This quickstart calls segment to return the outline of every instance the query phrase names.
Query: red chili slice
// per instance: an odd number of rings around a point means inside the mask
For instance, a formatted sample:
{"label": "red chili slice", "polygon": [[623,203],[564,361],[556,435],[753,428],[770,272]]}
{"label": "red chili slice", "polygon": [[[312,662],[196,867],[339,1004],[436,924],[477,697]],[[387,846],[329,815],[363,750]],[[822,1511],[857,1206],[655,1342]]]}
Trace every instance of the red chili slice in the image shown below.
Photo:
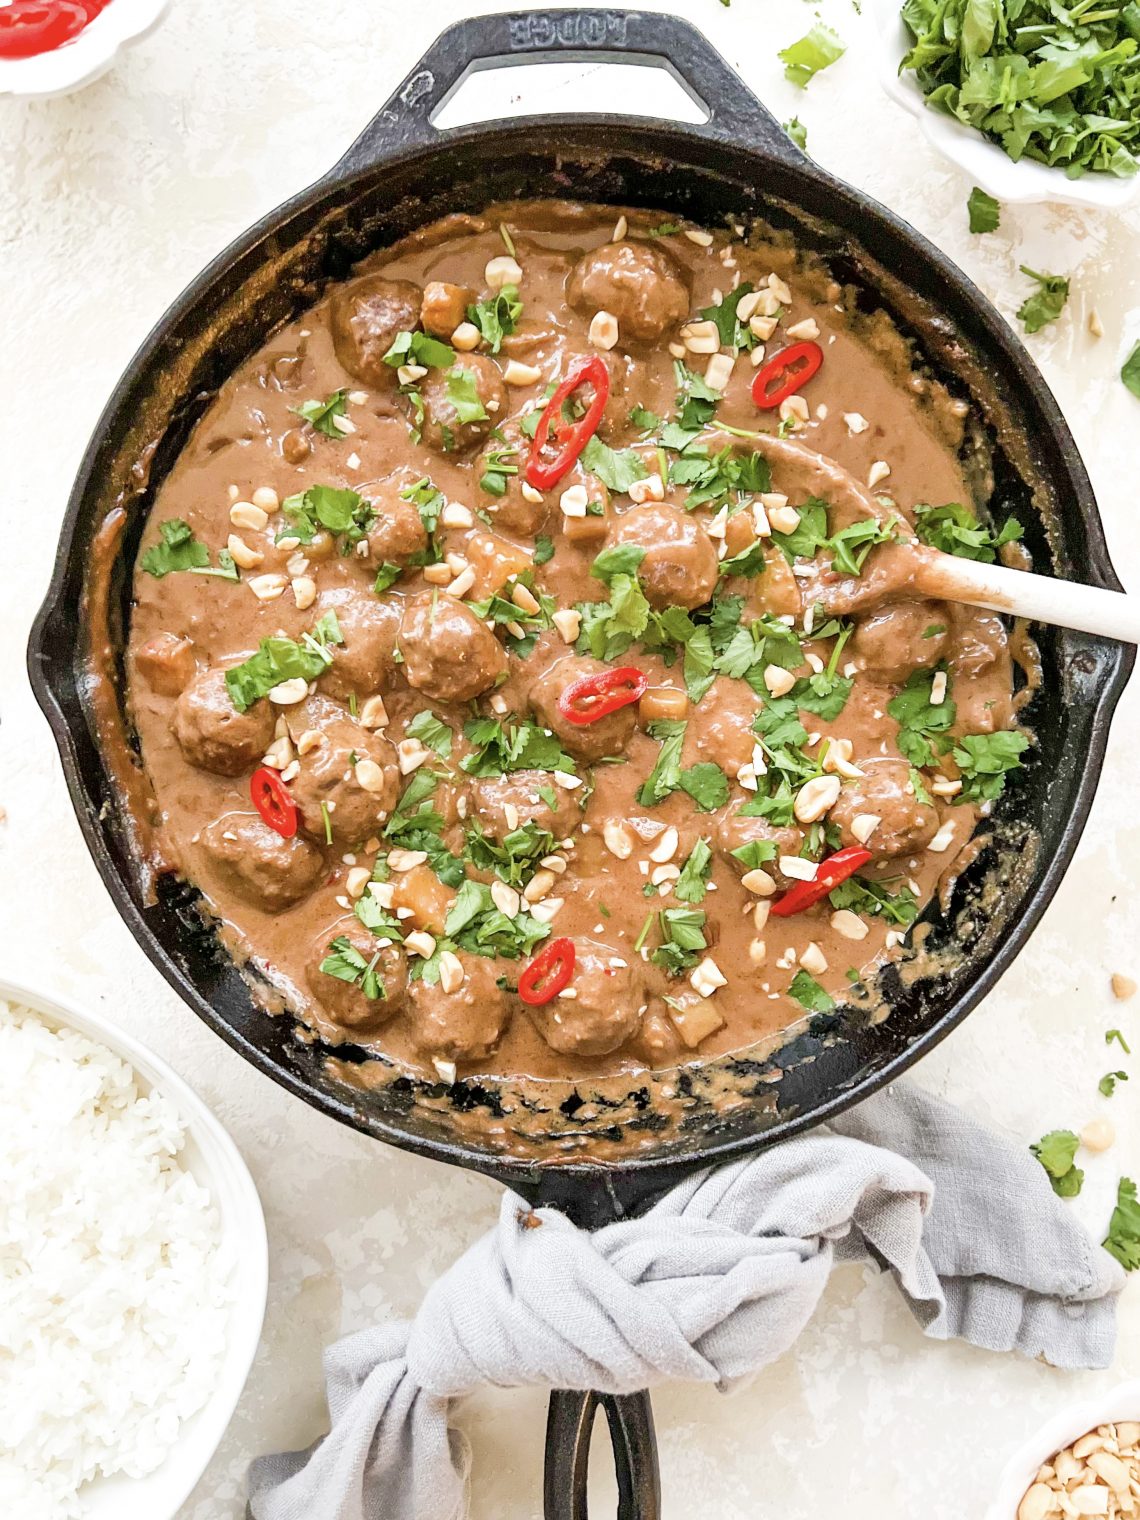
{"label": "red chili slice", "polygon": [[761,367],[752,384],[752,398],[757,407],[763,410],[777,409],[782,402],[801,389],[820,370],[824,357],[823,350],[816,342],[800,341],[787,346]]}
{"label": "red chili slice", "polygon": [[252,802],[265,823],[282,837],[287,839],[296,836],[298,825],[298,809],[278,772],[264,765],[254,772],[250,781],[250,793]]}
{"label": "red chili slice", "polygon": [[821,901],[828,893],[872,860],[871,852],[861,847],[853,846],[837,851],[819,864],[816,877],[812,881],[798,882],[771,905],[770,911],[773,916],[786,917],[801,912]]}
{"label": "red chili slice", "polygon": [[585,676],[567,686],[558,698],[559,713],[568,721],[578,726],[585,726],[639,700],[644,694],[648,685],[648,676],[639,669],[633,666],[610,669],[595,675]]}
{"label": "red chili slice", "polygon": [[[526,483],[539,490],[551,489],[571,469],[599,425],[610,392],[610,373],[603,360],[595,355],[575,361],[547,404],[538,423],[525,472]],[[593,391],[593,398],[583,416],[574,422],[566,422],[562,416],[563,403],[580,388],[589,385]]]}
{"label": "red chili slice", "polygon": [[99,0],[13,0],[12,4],[0,7],[0,57],[11,59],[32,57],[56,50],[79,34],[103,7]]}
{"label": "red chili slice", "polygon": [[540,1006],[549,1002],[570,983],[574,970],[576,957],[574,942],[569,937],[560,937],[551,941],[525,969],[519,977],[518,992],[521,999],[530,1006]]}

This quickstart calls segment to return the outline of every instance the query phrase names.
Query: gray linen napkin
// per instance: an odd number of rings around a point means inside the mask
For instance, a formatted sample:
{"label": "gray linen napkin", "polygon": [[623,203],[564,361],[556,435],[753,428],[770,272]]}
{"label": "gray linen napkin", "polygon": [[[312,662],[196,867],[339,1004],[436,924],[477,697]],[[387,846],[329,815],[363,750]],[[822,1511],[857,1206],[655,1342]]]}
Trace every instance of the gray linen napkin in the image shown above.
{"label": "gray linen napkin", "polygon": [[578,1388],[622,1394],[678,1378],[713,1383],[724,1391],[774,1361],[793,1344],[814,1311],[834,1262],[872,1258],[889,1271],[926,1334],[1042,1358],[1061,1368],[1106,1366],[1111,1359],[1122,1270],[1085,1232],[1031,1156],[920,1089],[900,1083],[837,1119],[832,1127],[685,1180],[643,1216],[585,1233],[551,1209],[533,1214],[520,1196],[505,1194],[498,1224],[433,1285],[413,1321],[360,1331],[329,1347],[325,1360],[331,1433],[307,1451],[261,1458],[251,1470],[251,1511],[256,1520],[460,1520],[465,1513],[469,1449],[449,1423],[452,1402],[484,1385]]}

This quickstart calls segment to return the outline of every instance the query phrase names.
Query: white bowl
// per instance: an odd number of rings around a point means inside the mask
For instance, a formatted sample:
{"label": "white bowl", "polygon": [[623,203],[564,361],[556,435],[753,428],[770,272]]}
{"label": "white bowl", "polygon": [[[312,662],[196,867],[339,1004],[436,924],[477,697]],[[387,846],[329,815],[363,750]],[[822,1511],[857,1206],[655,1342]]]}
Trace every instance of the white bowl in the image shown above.
{"label": "white bowl", "polygon": [[985,1520],[1015,1520],[1019,1504],[1041,1465],[1054,1454],[1099,1425],[1119,1420],[1140,1421],[1140,1381],[1130,1381],[1068,1407],[1048,1421],[1008,1462],[997,1483],[996,1497],[986,1512]]}
{"label": "white bowl", "polygon": [[54,51],[22,59],[0,59],[0,96],[7,94],[23,97],[45,97],[65,94],[91,83],[111,68],[120,50],[140,40],[156,27],[169,5],[169,0],[109,0],[108,5],[75,39]]}
{"label": "white bowl", "polygon": [[232,1139],[212,1113],[169,1066],[98,1013],[82,1009],[56,993],[0,978],[0,998],[33,1008],[52,1024],[69,1026],[114,1051],[130,1063],[148,1085],[161,1090],[172,1102],[186,1126],[186,1140],[179,1160],[212,1195],[236,1263],[226,1347],[214,1391],[202,1409],[181,1424],[177,1442],[161,1466],[143,1479],[120,1476],[94,1479],[79,1491],[85,1520],[172,1520],[197,1482],[220,1443],[244,1387],[260,1339],[268,1288],[268,1251],[264,1216],[254,1182]]}
{"label": "white bowl", "polygon": [[972,182],[1005,204],[1053,202],[1103,210],[1117,210],[1132,203],[1140,194],[1140,174],[1124,179],[1104,173],[1087,173],[1077,179],[1069,179],[1063,171],[1026,158],[1015,163],[998,145],[946,113],[928,107],[913,71],[899,75],[899,64],[913,42],[900,13],[901,0],[876,0],[880,27],[878,73],[883,90],[917,119],[929,143],[962,170]]}

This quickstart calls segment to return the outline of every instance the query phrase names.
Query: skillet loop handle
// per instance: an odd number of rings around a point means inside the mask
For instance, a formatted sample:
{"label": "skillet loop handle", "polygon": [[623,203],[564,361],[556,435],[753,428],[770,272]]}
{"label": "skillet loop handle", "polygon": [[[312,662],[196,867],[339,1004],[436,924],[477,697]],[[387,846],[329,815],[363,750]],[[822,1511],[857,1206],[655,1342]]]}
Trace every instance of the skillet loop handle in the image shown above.
{"label": "skillet loop handle", "polygon": [[689,130],[717,141],[745,141],[791,163],[803,162],[802,156],[776,121],[700,31],[689,22],[671,15],[619,10],[565,9],[469,17],[451,26],[439,36],[332,171],[336,178],[366,168],[397,152],[437,144],[449,134],[436,132],[432,120],[471,72],[526,63],[571,60],[636,63],[665,68],[707,113],[708,121]]}
{"label": "skillet loop handle", "polygon": [[555,1390],[550,1395],[546,1441],[544,1485],[544,1520],[588,1520],[588,1470],[591,1435],[599,1405],[605,1412],[613,1445],[618,1491],[617,1520],[661,1520],[661,1498],[657,1447],[649,1392],[642,1391],[629,1395],[610,1395],[587,1391]]}

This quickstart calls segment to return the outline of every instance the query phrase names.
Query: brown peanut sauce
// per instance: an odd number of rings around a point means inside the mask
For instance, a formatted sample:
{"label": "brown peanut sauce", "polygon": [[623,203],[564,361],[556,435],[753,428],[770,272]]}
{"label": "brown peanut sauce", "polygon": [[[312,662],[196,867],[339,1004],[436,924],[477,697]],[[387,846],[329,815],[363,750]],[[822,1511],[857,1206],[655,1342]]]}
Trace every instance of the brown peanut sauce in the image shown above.
{"label": "brown peanut sauce", "polygon": [[[837,1000],[900,950],[884,919],[865,915],[866,938],[845,938],[824,907],[756,928],[753,896],[719,838],[725,812],[703,813],[682,790],[648,807],[635,798],[660,751],[640,720],[613,764],[577,764],[593,791],[563,837],[575,840],[551,895],[563,899],[551,932],[599,947],[598,976],[614,971],[615,1001],[628,1003],[616,1045],[597,1014],[578,1048],[551,1048],[549,1025],[493,982],[515,984],[523,961],[463,956],[471,1006],[439,1013],[441,994],[420,984],[370,1021],[343,1017],[343,989],[314,969],[314,946],[334,929],[360,933],[350,913],[349,874],[387,854],[380,804],[365,836],[327,843],[317,827],[304,829],[311,880],[296,902],[256,903],[235,887],[225,822],[252,818],[248,780],[258,756],[224,776],[191,762],[178,731],[179,693],[152,682],[145,652],[166,635],[191,645],[195,675],[246,660],[268,636],[299,638],[330,605],[341,612],[347,644],[304,700],[273,712],[292,738],[346,723],[383,756],[417,712],[429,707],[454,733],[439,792],[449,846],[461,850],[464,826],[479,814],[477,788],[458,767],[471,750],[462,726],[475,713],[528,719],[534,690],[575,655],[555,628],[543,630],[525,660],[507,656],[504,680],[452,701],[414,687],[409,603],[449,593],[409,567],[378,600],[392,609],[392,645],[406,651],[374,690],[338,690],[333,676],[355,652],[347,608],[373,604],[378,557],[276,545],[287,524],[274,512],[263,531],[233,527],[230,507],[268,489],[282,500],[315,484],[351,489],[390,507],[400,488],[427,476],[448,500],[483,514],[438,534],[442,548],[476,567],[472,601],[532,566],[536,536],[552,538],[554,556],[534,568],[534,586],[565,608],[606,595],[590,566],[636,505],[617,491],[584,534],[559,509],[562,490],[581,483],[596,501],[606,495],[580,467],[547,494],[533,533],[505,520],[504,501],[482,489],[482,445],[448,450],[411,436],[414,410],[389,371],[372,384],[346,368],[333,336],[335,289],[246,361],[220,389],[158,493],[139,552],[158,542],[160,523],[181,518],[215,558],[233,532],[262,559],[236,582],[178,572],[158,579],[136,568],[128,663],[131,709],[155,803],[156,846],[163,859],[200,888],[233,954],[251,961],[306,1024],[329,1043],[363,1045],[400,1067],[430,1072],[432,1055],[468,1075],[575,1079],[674,1066],[746,1049],[772,1049],[805,1012],[787,990],[810,943],[828,966],[816,979]],[[806,318],[817,323],[825,364],[803,391],[811,419],[790,436],[864,482],[880,459],[891,467],[872,493],[908,521],[916,503],[983,500],[984,458],[966,449],[968,411],[929,376],[912,373],[907,349],[889,325],[856,312],[819,264],[779,241],[717,233],[706,248],[679,234],[648,237],[666,218],[630,211],[628,245],[653,248],[686,294],[682,322],[745,279],[762,288],[774,273],[794,294],[766,348],[771,357]],[[610,243],[616,210],[541,202],[490,208],[483,218],[448,218],[363,265],[359,274],[423,288],[438,281],[487,297],[486,265],[506,253],[499,228],[507,224],[521,271],[522,320],[487,366],[533,365],[538,381],[492,387],[501,404],[488,422],[507,431],[590,346],[591,283],[574,306],[567,298],[583,256]],[[673,895],[645,896],[652,848],[670,826],[679,834],[673,864],[681,865],[699,838],[712,844],[705,952],[728,979],[706,1000],[634,950],[651,911],[681,906]],[[929,603],[948,630],[945,645],[960,733],[987,732],[1013,724],[1011,640],[996,615]],[[657,456],[628,417],[634,405],[668,419],[676,413],[676,312],[656,338],[620,336],[607,358],[614,380],[601,436],[611,448],[639,448],[652,469]],[[854,762],[902,763],[888,706],[910,669],[878,674],[859,653],[859,633],[845,652],[855,680],[844,710],[832,721],[805,714],[810,733],[851,742]],[[928,901],[975,852],[976,809],[935,797],[925,835],[951,833],[939,852],[919,846],[877,861],[869,873]],[[689,715],[682,764],[720,763],[731,777],[729,809],[754,796],[735,780],[741,757],[733,733],[761,704],[751,685],[724,676]],[[872,550],[850,609],[858,629],[908,598],[905,548]],[[763,575],[728,582],[749,615],[794,615],[801,629],[804,600],[781,553],[769,545]],[[749,393],[755,371],[746,352],[737,357],[714,425],[774,432],[776,415],[758,412]],[[352,432],[328,438],[297,416],[298,405],[345,389]],[[771,489],[801,503],[818,482],[773,446]],[[638,665],[656,688],[684,689],[680,667],[635,646],[612,663]],[[691,1046],[665,997],[714,1014],[712,1031]],[[424,928],[454,894],[427,885],[407,926]],[[622,860],[606,845],[605,825],[617,821],[631,831],[635,847]],[[388,1081],[390,1065],[336,1066],[348,1082]],[[358,724],[362,703],[381,694],[388,724],[376,732]],[[260,601],[249,582],[276,573],[287,583],[281,595]],[[823,490],[833,504],[832,531],[863,513]],[[463,668],[465,658],[437,638],[442,666]],[[827,661],[830,643],[803,635],[804,651]],[[684,513],[685,488],[666,487],[665,506]],[[651,293],[627,326],[660,315]],[[317,600],[299,607],[296,581],[312,580]],[[715,508],[684,514],[705,536]],[[296,757],[302,781],[319,750]],[[708,357],[687,353],[688,367],[701,373]],[[487,1029],[486,1007],[502,1004]]]}

